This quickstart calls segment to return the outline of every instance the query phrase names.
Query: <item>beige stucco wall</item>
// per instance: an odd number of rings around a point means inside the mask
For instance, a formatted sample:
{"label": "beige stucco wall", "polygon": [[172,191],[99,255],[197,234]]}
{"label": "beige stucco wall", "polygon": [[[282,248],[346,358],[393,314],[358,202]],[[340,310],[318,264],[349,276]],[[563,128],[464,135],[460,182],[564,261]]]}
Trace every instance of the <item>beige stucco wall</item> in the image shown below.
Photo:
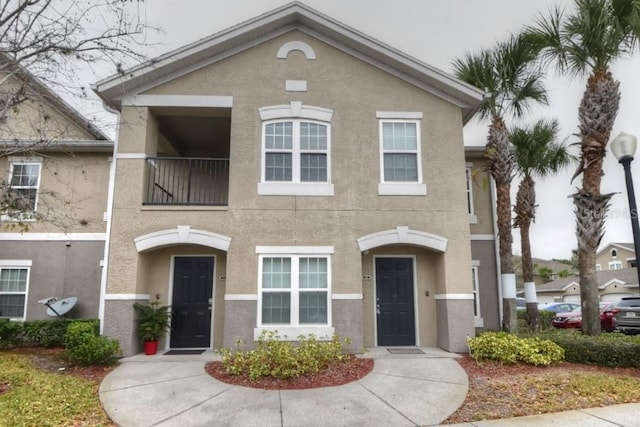
{"label": "beige stucco wall", "polygon": [[[229,204],[227,209],[166,209],[141,206],[144,159],[118,159],[107,293],[149,293],[151,288],[140,281],[141,259],[135,250],[134,239],[142,235],[183,225],[232,237],[226,264],[226,293],[253,294],[257,293],[258,246],[332,246],[333,293],[363,293],[361,257],[356,239],[369,234],[402,226],[444,237],[448,240],[446,253],[423,277],[434,277],[423,284],[442,294],[471,292],[470,272],[469,223],[466,202],[461,112],[457,107],[304,34],[292,32],[152,89],[146,94],[233,96],[231,124]],[[260,180],[262,127],[258,111],[260,107],[288,103],[292,101],[331,109],[331,180],[335,187],[335,195],[321,197],[257,196],[257,185]],[[377,189],[380,177],[379,125],[375,111],[421,112],[422,170],[427,196],[378,196]],[[157,140],[157,118],[145,107],[123,107],[123,126],[120,133],[120,152],[155,154],[151,141]],[[292,40],[303,40],[315,50],[318,60],[306,60],[300,52],[292,52],[286,60],[275,58],[279,47]],[[308,91],[293,93],[284,91],[286,79],[307,79]],[[434,342],[435,329],[424,328],[420,340],[426,345]],[[419,257],[429,258],[424,250]]]}

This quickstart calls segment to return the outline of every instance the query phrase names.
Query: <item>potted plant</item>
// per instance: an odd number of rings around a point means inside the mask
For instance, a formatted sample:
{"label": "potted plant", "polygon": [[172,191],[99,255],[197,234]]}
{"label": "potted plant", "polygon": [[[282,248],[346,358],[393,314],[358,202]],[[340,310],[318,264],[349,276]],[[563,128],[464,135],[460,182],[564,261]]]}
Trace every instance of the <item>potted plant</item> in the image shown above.
{"label": "potted plant", "polygon": [[134,303],[134,309],[137,314],[137,332],[139,339],[143,340],[145,355],[151,355],[156,354],[158,341],[168,330],[170,322],[170,311],[168,306],[161,306],[159,301],[153,301],[147,304]]}

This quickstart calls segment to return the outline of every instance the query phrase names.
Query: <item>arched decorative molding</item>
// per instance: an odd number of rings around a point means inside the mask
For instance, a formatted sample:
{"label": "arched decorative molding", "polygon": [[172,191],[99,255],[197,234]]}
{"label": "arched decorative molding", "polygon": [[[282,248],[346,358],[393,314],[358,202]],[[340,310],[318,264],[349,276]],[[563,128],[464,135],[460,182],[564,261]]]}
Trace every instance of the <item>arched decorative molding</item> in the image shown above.
{"label": "arched decorative molding", "polygon": [[231,241],[230,237],[225,236],[205,231],[192,229],[190,226],[178,226],[177,228],[164,230],[140,236],[134,239],[135,244],[138,252],[144,252],[161,247],[179,244],[193,244],[205,246],[224,251],[228,251],[229,246]]}
{"label": "arched decorative molding", "polygon": [[374,248],[387,245],[400,244],[406,244],[424,247],[441,253],[445,252],[448,240],[444,237],[429,233],[412,230],[405,226],[398,226],[398,228],[370,234],[357,239],[358,244],[361,251],[365,251]]}
{"label": "arched decorative molding", "polygon": [[288,105],[279,105],[260,107],[259,112],[262,121],[284,118],[289,118],[296,117],[310,119],[327,122],[330,122],[333,114],[333,110],[321,107],[308,105],[304,105],[299,101],[293,101]]}
{"label": "arched decorative molding", "polygon": [[307,43],[299,41],[291,41],[286,43],[281,46],[277,53],[277,59],[286,59],[288,55],[291,51],[301,51],[305,56],[307,60],[316,60],[316,55],[313,49]]}
{"label": "arched decorative molding", "polygon": [[607,288],[608,286],[613,285],[618,285],[625,288],[626,282],[623,281],[615,278],[608,281],[602,285],[597,288],[601,290],[602,290]]}

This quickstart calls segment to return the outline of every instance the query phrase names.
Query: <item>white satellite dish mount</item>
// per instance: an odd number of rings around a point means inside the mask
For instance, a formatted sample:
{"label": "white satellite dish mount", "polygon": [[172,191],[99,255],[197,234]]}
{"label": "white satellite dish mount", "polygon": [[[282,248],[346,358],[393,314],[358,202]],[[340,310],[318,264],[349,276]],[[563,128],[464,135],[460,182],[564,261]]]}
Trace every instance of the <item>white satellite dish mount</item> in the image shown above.
{"label": "white satellite dish mount", "polygon": [[56,316],[61,318],[73,308],[78,301],[78,297],[70,297],[59,300],[54,297],[45,298],[37,301],[47,307],[46,313],[50,316]]}

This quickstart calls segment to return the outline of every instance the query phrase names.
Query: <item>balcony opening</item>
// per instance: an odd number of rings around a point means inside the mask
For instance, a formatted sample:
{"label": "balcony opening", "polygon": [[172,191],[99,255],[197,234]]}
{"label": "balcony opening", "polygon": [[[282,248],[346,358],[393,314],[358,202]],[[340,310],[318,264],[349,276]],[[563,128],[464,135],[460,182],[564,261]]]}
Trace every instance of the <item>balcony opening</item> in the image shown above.
{"label": "balcony opening", "polygon": [[158,122],[157,156],[146,158],[146,181],[143,205],[174,205],[227,206],[228,200],[231,109],[221,108],[160,108],[152,110]]}

